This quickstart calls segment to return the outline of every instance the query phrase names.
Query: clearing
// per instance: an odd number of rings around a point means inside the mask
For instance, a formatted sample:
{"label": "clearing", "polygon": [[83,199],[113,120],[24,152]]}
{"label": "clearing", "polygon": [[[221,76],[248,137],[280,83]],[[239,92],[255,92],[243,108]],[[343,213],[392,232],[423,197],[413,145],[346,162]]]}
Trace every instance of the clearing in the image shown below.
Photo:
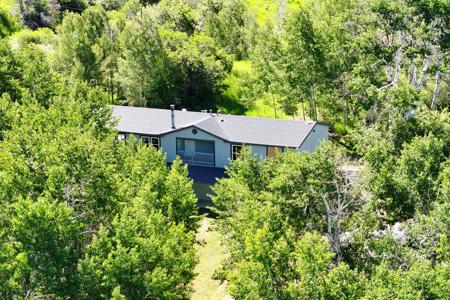
{"label": "clearing", "polygon": [[197,274],[192,283],[193,292],[191,295],[190,299],[195,300],[215,300],[232,299],[226,292],[226,283],[212,278],[216,270],[220,268],[222,260],[225,256],[225,250],[221,243],[221,239],[220,235],[213,227],[214,219],[206,217],[201,221],[201,225],[198,230],[196,238],[199,243],[196,246],[197,254],[199,258],[199,262],[195,269]]}

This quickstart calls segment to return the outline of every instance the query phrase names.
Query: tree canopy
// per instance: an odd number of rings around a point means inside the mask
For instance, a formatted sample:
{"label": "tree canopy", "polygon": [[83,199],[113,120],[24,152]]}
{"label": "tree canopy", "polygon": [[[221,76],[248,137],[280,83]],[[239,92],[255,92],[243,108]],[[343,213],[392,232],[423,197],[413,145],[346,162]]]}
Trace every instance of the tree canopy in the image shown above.
{"label": "tree canopy", "polygon": [[390,0],[283,1],[203,0],[191,1],[103,0],[8,0],[0,3],[0,299],[50,298],[101,299],[187,299],[197,260],[193,244],[199,218],[193,186],[184,164],[178,159],[168,166],[164,154],[133,139],[118,142],[109,104],[164,108],[172,104],[191,110],[213,109],[265,117],[267,109],[271,116],[324,122],[330,126],[329,141],[310,154],[285,149],[272,158],[261,160],[246,147],[214,187],[214,211],[228,256],[216,276],[228,282],[228,293],[235,299],[450,299],[450,99],[449,94],[450,2],[445,0]]}
{"label": "tree canopy", "polygon": [[0,153],[1,244],[0,269],[1,278],[0,293],[2,298],[30,297],[108,298],[120,291],[122,295],[134,299],[144,298],[148,295],[170,299],[186,297],[196,260],[193,248],[193,232],[196,228],[197,201],[192,189],[192,181],[187,178],[187,169],[177,160],[169,170],[162,154],[135,141],[128,143],[116,142],[107,95],[82,82],[67,90],[64,88],[43,105],[30,95],[18,104],[5,94],[1,100],[3,126]]}

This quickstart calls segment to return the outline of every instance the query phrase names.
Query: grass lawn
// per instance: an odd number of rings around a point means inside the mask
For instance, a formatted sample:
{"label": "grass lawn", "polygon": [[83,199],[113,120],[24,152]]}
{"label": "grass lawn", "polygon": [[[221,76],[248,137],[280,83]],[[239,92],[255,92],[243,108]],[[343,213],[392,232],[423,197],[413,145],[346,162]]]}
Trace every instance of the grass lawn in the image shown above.
{"label": "grass lawn", "polygon": [[213,300],[231,299],[226,292],[226,283],[213,279],[214,272],[220,267],[222,260],[225,256],[225,252],[220,240],[220,234],[212,228],[213,219],[205,217],[202,221],[199,229],[196,238],[199,243],[196,246],[197,254],[199,258],[199,262],[194,271],[198,274],[193,281],[192,284],[193,293],[191,295],[190,299],[195,300]]}
{"label": "grass lawn", "polygon": [[247,5],[250,12],[255,15],[256,21],[257,19],[258,24],[264,24],[267,19],[271,19],[275,18],[276,15],[279,2],[278,0],[247,0]]}
{"label": "grass lawn", "polygon": [[[280,2],[279,0],[246,0],[247,6],[250,12],[253,13],[259,25],[261,25],[265,23],[267,19],[275,20],[276,19]],[[303,0],[286,0],[286,8],[291,9],[296,9],[302,4]]]}
{"label": "grass lawn", "polygon": [[8,12],[12,9],[13,9],[17,7],[15,0],[0,0],[0,9],[2,9]]}
{"label": "grass lawn", "polygon": [[248,116],[263,117],[274,118],[289,119],[293,119],[292,116],[287,115],[279,108],[276,109],[276,115],[274,109],[272,105],[270,105],[270,102],[263,99],[257,99],[255,102],[253,107],[244,114]]}
{"label": "grass lawn", "polygon": [[0,0],[0,38],[2,38],[10,35],[21,28],[20,20],[17,8],[17,4],[15,0]]}

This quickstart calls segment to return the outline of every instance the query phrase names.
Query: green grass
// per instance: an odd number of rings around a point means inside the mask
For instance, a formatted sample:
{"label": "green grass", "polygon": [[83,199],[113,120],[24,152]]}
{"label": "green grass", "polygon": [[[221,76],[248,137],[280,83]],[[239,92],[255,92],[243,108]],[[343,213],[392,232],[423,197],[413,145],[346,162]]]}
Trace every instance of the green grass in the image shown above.
{"label": "green grass", "polygon": [[247,110],[245,103],[243,103],[242,98],[243,91],[242,90],[243,81],[248,77],[251,72],[251,64],[247,61],[235,61],[231,71],[228,75],[223,82],[223,84],[226,88],[222,94],[222,99],[215,105],[225,113],[243,115]]}
{"label": "green grass", "polygon": [[5,37],[10,35],[21,28],[20,20],[17,11],[17,3],[13,0],[0,0],[0,38]]}
{"label": "green grass", "polygon": [[[275,21],[277,17],[279,4],[279,0],[247,0],[247,6],[250,12],[254,15],[256,19],[258,24],[261,25],[265,23],[268,19],[274,21]],[[304,0],[287,0],[287,9],[295,9],[299,7]]]}
{"label": "green grass", "polygon": [[279,1],[263,0],[248,0],[247,3],[248,8],[250,12],[254,14],[257,21],[260,25],[265,23],[268,18],[272,19],[275,18],[278,6]]}
{"label": "green grass", "polygon": [[11,39],[12,45],[18,47],[23,47],[29,44],[35,44],[40,45],[43,50],[47,50],[51,49],[51,45],[55,43],[56,36],[52,30],[48,28],[40,28],[36,30],[32,30],[27,28],[24,28],[19,31],[12,34]]}
{"label": "green grass", "polygon": [[[251,99],[247,103],[244,96],[243,85],[245,80],[252,75],[252,69],[250,61],[235,61],[232,70],[223,83],[226,87],[222,95],[222,99],[215,105],[225,113],[261,117],[291,119],[293,118],[285,114],[280,107],[276,107],[276,113],[272,104],[272,100],[270,97]],[[299,113],[301,117],[301,107],[299,104]]]}
{"label": "green grass", "polygon": [[[222,95],[222,99],[216,103],[217,107],[225,113],[262,117],[291,119],[292,117],[283,113],[282,109],[278,107],[275,111],[270,98],[252,98],[251,101],[246,101],[244,95],[243,84],[247,77],[252,76],[252,67],[250,61],[235,61],[232,70],[223,83],[226,87]],[[255,17],[259,25],[263,25],[267,20],[276,22],[278,12],[279,0],[247,0],[247,6],[249,10]],[[287,0],[287,9],[296,9],[301,5],[302,0]],[[301,111],[301,107],[299,104],[299,115],[302,116]]]}
{"label": "green grass", "polygon": [[274,109],[273,105],[270,104],[270,100],[266,99],[257,99],[254,103],[253,107],[250,110],[246,111],[245,115],[250,116],[260,117],[275,118],[288,119],[292,119],[292,117],[285,114],[280,108]]}
{"label": "green grass", "polygon": [[215,271],[221,267],[221,263],[225,256],[225,250],[221,243],[221,237],[219,233],[212,228],[214,220],[210,218],[204,218],[198,231],[196,238],[199,243],[196,246],[197,254],[199,258],[199,262],[194,271],[198,274],[192,283],[192,287],[193,291],[191,295],[190,299],[195,300],[221,300],[227,297],[226,289],[226,285],[227,284],[213,278]]}
{"label": "green grass", "polygon": [[4,10],[10,12],[10,10],[11,10],[17,7],[17,4],[15,0],[0,0],[0,10]]}

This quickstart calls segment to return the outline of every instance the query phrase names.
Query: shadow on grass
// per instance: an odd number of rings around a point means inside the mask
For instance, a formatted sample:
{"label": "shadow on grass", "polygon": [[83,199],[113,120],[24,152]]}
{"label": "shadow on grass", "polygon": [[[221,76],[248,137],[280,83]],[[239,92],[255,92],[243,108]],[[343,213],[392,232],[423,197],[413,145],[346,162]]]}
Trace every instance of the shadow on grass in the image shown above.
{"label": "shadow on grass", "polygon": [[219,109],[224,113],[236,115],[243,115],[247,112],[247,108],[245,106],[238,102],[238,100],[234,98],[227,95],[221,95],[221,97],[217,99],[215,103],[214,103],[217,109]]}

